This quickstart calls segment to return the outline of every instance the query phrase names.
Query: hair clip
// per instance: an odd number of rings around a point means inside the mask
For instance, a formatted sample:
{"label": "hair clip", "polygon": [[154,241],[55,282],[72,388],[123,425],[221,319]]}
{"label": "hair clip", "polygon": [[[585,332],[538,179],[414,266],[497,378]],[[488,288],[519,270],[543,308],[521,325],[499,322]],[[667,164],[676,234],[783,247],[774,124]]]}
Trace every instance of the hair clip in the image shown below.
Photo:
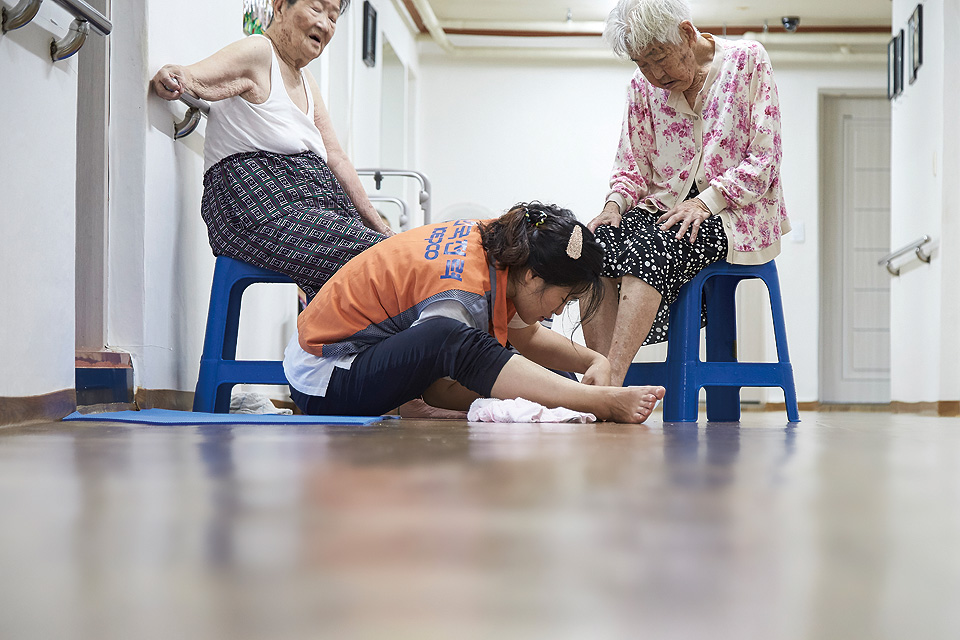
{"label": "hair clip", "polygon": [[546,212],[542,211],[534,212],[537,217],[535,221],[529,209],[525,209],[525,216],[528,222],[536,227],[545,222],[547,218]]}
{"label": "hair clip", "polygon": [[566,248],[566,252],[569,257],[575,260],[579,259],[582,255],[583,241],[582,227],[578,224],[576,224],[571,234]]}

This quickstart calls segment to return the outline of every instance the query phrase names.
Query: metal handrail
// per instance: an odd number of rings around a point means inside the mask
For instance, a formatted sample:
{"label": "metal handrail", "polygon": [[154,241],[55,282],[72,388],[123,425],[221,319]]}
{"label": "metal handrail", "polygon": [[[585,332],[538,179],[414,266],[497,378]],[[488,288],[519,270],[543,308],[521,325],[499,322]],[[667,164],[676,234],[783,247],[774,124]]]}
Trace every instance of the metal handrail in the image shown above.
{"label": "metal handrail", "polygon": [[395,204],[400,208],[399,222],[400,224],[401,230],[407,230],[410,219],[408,214],[409,208],[407,202],[397,197],[368,195],[368,198],[373,202],[383,202]]}
{"label": "metal handrail", "polygon": [[185,93],[181,95],[180,100],[186,104],[191,108],[196,108],[202,112],[205,116],[209,115],[210,105],[208,102],[189,93]]}
{"label": "metal handrail", "polygon": [[83,0],[53,0],[59,5],[68,11],[78,20],[88,22],[91,28],[102,36],[108,36],[112,31],[112,24],[110,20],[96,9]]}
{"label": "metal handrail", "polygon": [[374,177],[376,189],[380,190],[383,178],[392,176],[399,177],[409,177],[414,178],[419,181],[421,187],[419,195],[419,202],[424,213],[424,224],[429,224],[431,220],[430,193],[431,189],[429,179],[421,172],[410,170],[363,168],[357,170],[358,175],[368,175]]}
{"label": "metal handrail", "polygon": [[210,104],[204,100],[192,95],[188,93],[183,93],[178,99],[189,107],[183,119],[174,123],[174,139],[179,139],[189,135],[197,128],[202,116],[209,116]]}
{"label": "metal handrail", "polygon": [[884,265],[890,274],[895,277],[900,275],[900,267],[893,267],[892,262],[897,258],[907,254],[907,253],[914,252],[917,258],[924,263],[930,263],[931,258],[931,254],[925,253],[920,249],[932,240],[928,235],[924,235],[919,239],[885,256],[878,261],[877,265]]}
{"label": "metal handrail", "polygon": [[[83,0],[53,0],[59,5],[72,14],[75,18],[68,29],[68,33],[58,41],[55,37],[50,43],[51,59],[56,62],[72,56],[82,47],[91,27],[96,33],[107,37],[112,31],[113,26],[110,20],[96,9]],[[5,32],[20,28],[31,22],[38,12],[43,0],[21,0],[13,9],[2,8],[2,31]]]}

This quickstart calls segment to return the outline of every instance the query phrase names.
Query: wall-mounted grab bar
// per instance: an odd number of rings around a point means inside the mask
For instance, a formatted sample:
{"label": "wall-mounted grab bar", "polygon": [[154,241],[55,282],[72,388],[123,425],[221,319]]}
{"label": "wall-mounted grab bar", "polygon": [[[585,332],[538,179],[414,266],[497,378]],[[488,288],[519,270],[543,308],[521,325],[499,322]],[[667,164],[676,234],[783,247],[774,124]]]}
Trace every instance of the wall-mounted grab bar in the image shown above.
{"label": "wall-mounted grab bar", "polygon": [[53,0],[59,5],[75,16],[77,20],[88,22],[91,28],[96,32],[103,36],[109,35],[112,31],[112,24],[110,20],[96,9],[91,6],[84,0]]}
{"label": "wall-mounted grab bar", "polygon": [[424,224],[429,224],[431,220],[430,195],[431,189],[429,179],[423,174],[419,172],[410,170],[380,169],[364,168],[366,169],[357,169],[358,176],[368,175],[374,177],[376,189],[380,189],[383,178],[392,176],[401,177],[409,177],[414,178],[419,181],[420,185],[419,202],[424,213]]}
{"label": "wall-mounted grab bar", "polygon": [[925,263],[929,263],[931,259],[931,254],[922,252],[922,247],[931,241],[930,236],[924,235],[923,237],[885,256],[878,261],[878,265],[883,265],[892,276],[900,276],[900,267],[893,267],[892,264],[895,259],[908,253],[913,252],[919,260]]}
{"label": "wall-mounted grab bar", "polygon": [[39,10],[42,0],[21,0],[17,5],[12,8],[8,9],[4,6],[0,12],[2,15],[2,31],[5,32],[17,29],[29,23],[36,15]]}
{"label": "wall-mounted grab bar", "polygon": [[174,123],[174,138],[179,139],[189,135],[196,129],[200,122],[201,116],[208,116],[210,109],[209,103],[188,93],[183,93],[179,100],[190,107],[182,120]]}
{"label": "wall-mounted grab bar", "polygon": [[181,95],[180,100],[192,108],[197,108],[205,116],[209,115],[210,105],[208,102],[189,93],[185,93]]}
{"label": "wall-mounted grab bar", "polygon": [[[51,59],[55,62],[70,57],[81,48],[91,28],[100,35],[107,36],[112,32],[112,24],[109,19],[83,0],[53,0],[75,17],[66,34],[61,40],[53,39],[50,46]],[[4,33],[25,26],[35,17],[43,0],[22,0],[11,9],[2,8],[2,29]]]}

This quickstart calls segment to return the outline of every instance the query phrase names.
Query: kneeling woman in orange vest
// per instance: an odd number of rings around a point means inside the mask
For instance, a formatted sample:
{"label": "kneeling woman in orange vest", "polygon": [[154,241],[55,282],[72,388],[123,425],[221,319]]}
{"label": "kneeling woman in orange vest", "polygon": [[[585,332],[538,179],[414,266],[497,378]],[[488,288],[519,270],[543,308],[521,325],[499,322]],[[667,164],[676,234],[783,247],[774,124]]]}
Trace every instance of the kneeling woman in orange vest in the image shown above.
{"label": "kneeling woman in orange vest", "polygon": [[[663,387],[609,387],[610,365],[605,357],[539,324],[583,296],[586,317],[598,308],[603,292],[600,276],[604,254],[591,232],[566,209],[534,202],[518,204],[498,219],[487,221],[462,220],[425,226],[390,237],[353,258],[326,282],[298,320],[298,333],[286,348],[284,367],[294,401],[305,413],[319,415],[378,415],[419,397],[436,407],[465,411],[477,397],[524,398],[552,408],[561,406],[597,415],[600,419],[626,423],[643,422],[663,395]],[[562,376],[547,368],[584,373],[583,384]],[[508,340],[518,353],[506,348]]]}

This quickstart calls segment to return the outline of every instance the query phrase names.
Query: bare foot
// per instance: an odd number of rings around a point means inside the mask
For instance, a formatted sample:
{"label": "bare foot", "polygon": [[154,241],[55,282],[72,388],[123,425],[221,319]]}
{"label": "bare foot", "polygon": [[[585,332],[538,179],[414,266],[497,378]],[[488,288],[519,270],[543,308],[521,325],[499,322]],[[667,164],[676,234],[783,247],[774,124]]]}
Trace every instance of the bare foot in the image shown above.
{"label": "bare foot", "polygon": [[400,406],[397,413],[403,418],[431,419],[454,420],[466,420],[467,412],[444,409],[427,404],[424,400],[419,398],[410,401]]}
{"label": "bare foot", "polygon": [[647,419],[660,400],[664,397],[665,391],[664,387],[656,386],[630,386],[616,389],[611,393],[609,411],[605,419],[609,421],[624,423],[642,423]]}

